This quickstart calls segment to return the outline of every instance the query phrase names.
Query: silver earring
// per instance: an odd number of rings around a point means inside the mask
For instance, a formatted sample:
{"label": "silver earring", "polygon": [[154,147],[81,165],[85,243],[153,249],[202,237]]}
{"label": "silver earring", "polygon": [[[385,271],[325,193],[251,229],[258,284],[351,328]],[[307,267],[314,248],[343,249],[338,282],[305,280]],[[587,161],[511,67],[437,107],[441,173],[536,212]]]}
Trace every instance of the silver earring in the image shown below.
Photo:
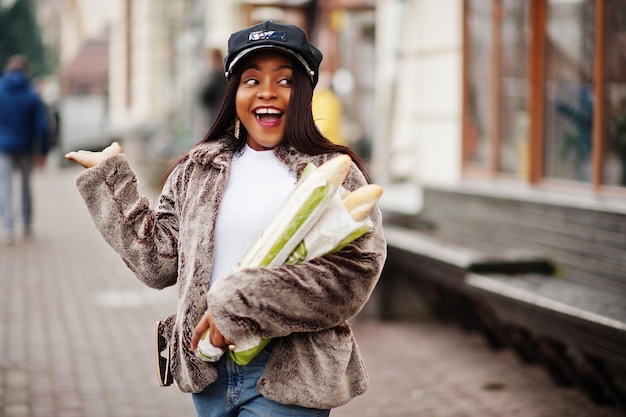
{"label": "silver earring", "polygon": [[234,131],[234,135],[236,139],[239,139],[240,133],[240,124],[241,126],[240,119],[238,118],[236,118],[235,122]]}

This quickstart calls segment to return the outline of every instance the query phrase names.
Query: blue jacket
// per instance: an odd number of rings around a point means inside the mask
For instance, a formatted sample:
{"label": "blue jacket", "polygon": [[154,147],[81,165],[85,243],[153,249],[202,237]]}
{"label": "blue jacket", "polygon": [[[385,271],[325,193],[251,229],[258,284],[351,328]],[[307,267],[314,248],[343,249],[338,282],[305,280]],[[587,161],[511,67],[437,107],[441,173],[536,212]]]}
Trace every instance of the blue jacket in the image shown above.
{"label": "blue jacket", "polygon": [[26,75],[20,71],[8,71],[0,79],[0,152],[17,153],[37,152],[46,156],[50,148],[50,126],[46,106],[32,87]]}

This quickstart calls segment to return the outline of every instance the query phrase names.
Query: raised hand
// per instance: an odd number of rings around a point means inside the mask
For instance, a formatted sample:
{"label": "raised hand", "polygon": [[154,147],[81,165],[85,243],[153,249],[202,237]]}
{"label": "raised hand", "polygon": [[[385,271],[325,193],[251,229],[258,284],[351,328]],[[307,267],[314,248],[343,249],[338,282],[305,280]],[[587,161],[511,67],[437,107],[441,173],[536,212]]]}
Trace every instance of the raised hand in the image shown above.
{"label": "raised hand", "polygon": [[97,166],[103,161],[108,158],[122,153],[122,148],[117,142],[113,142],[111,145],[99,152],[95,152],[82,150],[70,152],[64,155],[66,159],[75,161],[84,167],[89,168]]}

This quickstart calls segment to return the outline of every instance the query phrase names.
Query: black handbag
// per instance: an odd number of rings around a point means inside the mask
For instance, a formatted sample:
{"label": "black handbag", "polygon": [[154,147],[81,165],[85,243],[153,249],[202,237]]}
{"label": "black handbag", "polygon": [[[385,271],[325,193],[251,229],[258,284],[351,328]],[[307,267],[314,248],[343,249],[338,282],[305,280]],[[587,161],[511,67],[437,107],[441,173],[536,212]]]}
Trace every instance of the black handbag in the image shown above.
{"label": "black handbag", "polygon": [[173,383],[173,379],[170,368],[170,357],[169,346],[166,338],[160,333],[159,329],[161,322],[157,320],[155,332],[156,336],[155,345],[159,385],[162,387],[168,386]]}

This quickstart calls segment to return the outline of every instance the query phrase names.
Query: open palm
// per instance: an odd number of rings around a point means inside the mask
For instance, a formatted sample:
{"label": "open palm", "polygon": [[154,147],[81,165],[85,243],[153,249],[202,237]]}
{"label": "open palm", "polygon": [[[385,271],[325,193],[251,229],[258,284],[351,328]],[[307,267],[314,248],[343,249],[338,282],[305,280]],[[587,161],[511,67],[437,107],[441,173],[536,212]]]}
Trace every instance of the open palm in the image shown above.
{"label": "open palm", "polygon": [[101,162],[110,157],[122,153],[122,147],[116,142],[113,143],[101,151],[99,152],[95,152],[82,150],[69,152],[65,156],[66,159],[75,161],[86,168],[90,168],[99,165]]}

